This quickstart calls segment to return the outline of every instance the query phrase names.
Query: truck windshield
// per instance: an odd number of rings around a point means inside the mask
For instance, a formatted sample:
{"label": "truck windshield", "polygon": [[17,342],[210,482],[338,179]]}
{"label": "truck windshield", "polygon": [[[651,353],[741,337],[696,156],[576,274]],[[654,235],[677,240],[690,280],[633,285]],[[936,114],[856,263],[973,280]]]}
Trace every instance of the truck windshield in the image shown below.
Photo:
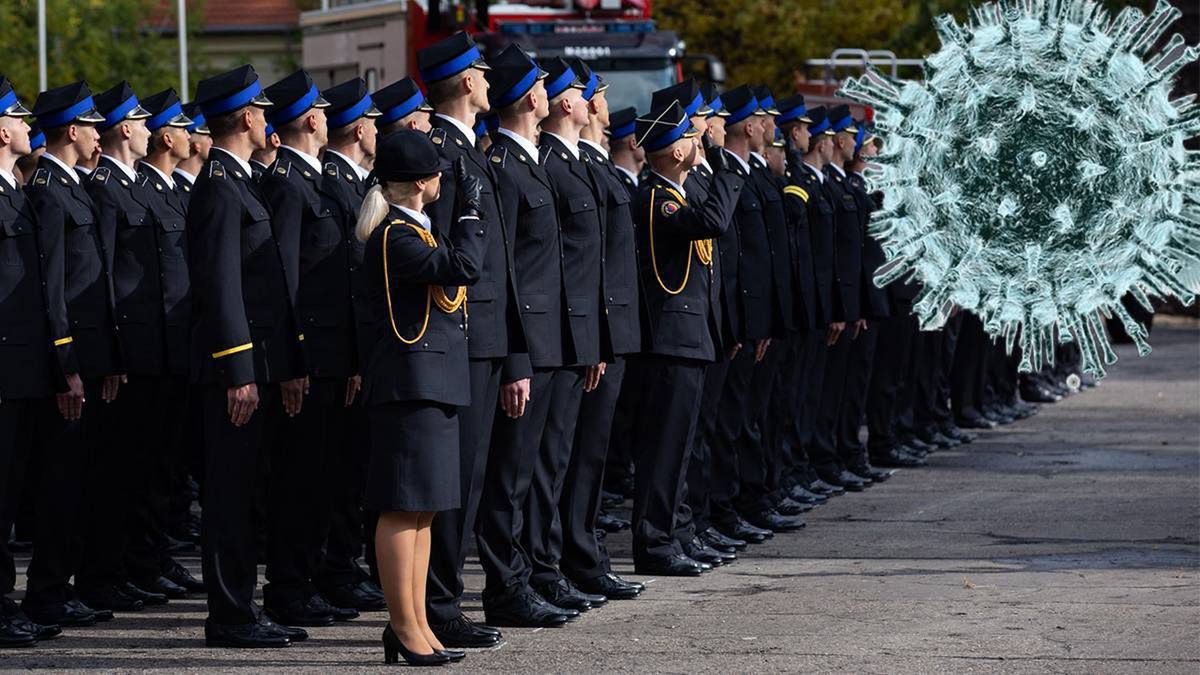
{"label": "truck windshield", "polygon": [[649,110],[652,92],[669,86],[677,82],[677,72],[672,60],[665,59],[597,59],[588,61],[588,65],[594,70],[610,85],[606,95],[610,110],[617,110],[631,106],[636,108],[639,114],[646,114]]}

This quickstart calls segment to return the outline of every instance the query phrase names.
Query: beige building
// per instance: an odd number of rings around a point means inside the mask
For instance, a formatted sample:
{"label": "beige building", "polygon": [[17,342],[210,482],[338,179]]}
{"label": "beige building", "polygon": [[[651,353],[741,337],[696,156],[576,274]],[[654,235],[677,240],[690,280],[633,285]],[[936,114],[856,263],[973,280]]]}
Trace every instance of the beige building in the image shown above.
{"label": "beige building", "polygon": [[217,72],[246,63],[252,63],[265,84],[273,83],[300,67],[300,38],[298,24],[300,13],[295,0],[207,0],[204,7],[205,20],[195,39],[203,55],[205,70]]}
{"label": "beige building", "polygon": [[321,8],[302,13],[298,19],[302,34],[301,61],[319,87],[327,87],[357,76],[364,78],[370,92],[408,74],[407,21],[405,0],[323,0]]}

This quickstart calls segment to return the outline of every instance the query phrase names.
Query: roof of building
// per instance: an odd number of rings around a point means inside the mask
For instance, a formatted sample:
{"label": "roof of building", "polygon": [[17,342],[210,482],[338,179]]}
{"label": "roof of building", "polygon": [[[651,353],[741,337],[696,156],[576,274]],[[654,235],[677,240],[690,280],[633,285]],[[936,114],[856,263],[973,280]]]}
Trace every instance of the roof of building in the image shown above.
{"label": "roof of building", "polygon": [[208,0],[205,7],[206,19],[203,31],[249,31],[288,28],[295,28],[298,24],[300,11],[295,0]]}

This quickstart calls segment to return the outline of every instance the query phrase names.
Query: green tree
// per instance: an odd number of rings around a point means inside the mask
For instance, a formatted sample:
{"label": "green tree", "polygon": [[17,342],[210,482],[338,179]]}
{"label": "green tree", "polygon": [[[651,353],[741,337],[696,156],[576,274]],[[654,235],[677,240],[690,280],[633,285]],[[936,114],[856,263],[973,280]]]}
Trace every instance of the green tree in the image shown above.
{"label": "green tree", "polygon": [[[47,0],[47,83],[51,87],[85,79],[96,93],[123,79],[127,79],[138,93],[144,95],[169,87],[178,88],[178,47],[175,36],[176,22],[175,3],[162,0]],[[37,1],[33,0],[3,0],[0,4],[0,44],[5,44],[5,58],[0,70],[11,79],[21,98],[30,106],[38,93]],[[189,39],[189,77],[193,83],[208,71],[194,40]],[[192,0],[188,2],[189,38],[203,19],[203,3]],[[190,94],[179,92],[185,100]]]}

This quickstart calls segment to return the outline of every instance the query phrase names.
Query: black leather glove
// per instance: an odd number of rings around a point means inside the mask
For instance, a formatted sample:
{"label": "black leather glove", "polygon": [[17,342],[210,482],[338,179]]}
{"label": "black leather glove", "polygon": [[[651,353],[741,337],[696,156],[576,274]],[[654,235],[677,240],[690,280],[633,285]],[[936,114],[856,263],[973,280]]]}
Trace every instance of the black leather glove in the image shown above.
{"label": "black leather glove", "polygon": [[454,172],[456,184],[456,204],[459,217],[469,217],[482,218],[482,195],[483,185],[479,178],[468,173],[465,167],[464,160],[461,156],[454,162]]}
{"label": "black leather glove", "polygon": [[712,142],[710,134],[706,133],[702,135],[702,141],[706,159],[714,172],[731,170],[730,168],[727,155],[721,147]]}

